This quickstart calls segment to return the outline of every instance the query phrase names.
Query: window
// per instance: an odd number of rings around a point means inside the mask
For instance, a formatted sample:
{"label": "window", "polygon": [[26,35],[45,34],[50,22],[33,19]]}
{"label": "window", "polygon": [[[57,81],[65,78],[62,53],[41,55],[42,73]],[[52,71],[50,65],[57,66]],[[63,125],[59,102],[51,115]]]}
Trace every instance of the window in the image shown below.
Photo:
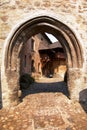
{"label": "window", "polygon": [[34,39],[31,39],[31,50],[34,50]]}
{"label": "window", "polygon": [[43,38],[41,38],[41,41],[43,41]]}
{"label": "window", "polygon": [[26,67],[26,54],[24,57],[24,67]]}
{"label": "window", "polygon": [[38,72],[40,72],[40,63],[38,63]]}
{"label": "window", "polygon": [[31,71],[34,72],[35,72],[34,61],[33,59],[31,62]]}

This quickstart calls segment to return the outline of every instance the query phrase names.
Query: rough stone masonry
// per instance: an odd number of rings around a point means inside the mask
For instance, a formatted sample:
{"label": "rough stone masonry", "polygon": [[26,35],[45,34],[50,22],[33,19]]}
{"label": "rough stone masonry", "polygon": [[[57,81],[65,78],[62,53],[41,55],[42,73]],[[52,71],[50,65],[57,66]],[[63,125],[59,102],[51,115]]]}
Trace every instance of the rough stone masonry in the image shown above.
{"label": "rough stone masonry", "polygon": [[20,68],[20,60],[19,55],[24,43],[33,35],[37,33],[44,32],[48,32],[54,34],[54,36],[58,38],[58,39],[61,43],[66,54],[67,66],[67,73],[68,79],[67,83],[70,94],[70,98],[73,100],[81,100],[86,101],[87,98],[85,92],[86,94],[87,78],[87,1],[85,0],[31,0],[0,0],[0,61],[1,73],[0,71],[1,77],[1,90],[0,94],[1,100],[3,107],[16,105],[19,103],[18,92],[20,88],[19,86]]}

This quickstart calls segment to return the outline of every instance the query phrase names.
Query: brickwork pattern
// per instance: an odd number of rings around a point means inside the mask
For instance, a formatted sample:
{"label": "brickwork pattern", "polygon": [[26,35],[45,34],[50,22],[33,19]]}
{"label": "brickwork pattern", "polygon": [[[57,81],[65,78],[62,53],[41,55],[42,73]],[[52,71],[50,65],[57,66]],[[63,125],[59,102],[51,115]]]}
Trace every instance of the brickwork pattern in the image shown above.
{"label": "brickwork pattern", "polygon": [[3,130],[20,130],[18,129],[25,130],[87,130],[87,125],[86,127],[87,121],[87,116],[83,110],[82,109],[79,103],[73,102],[70,101],[70,100],[60,93],[58,94],[59,93],[52,94],[54,93],[42,93],[40,94],[34,94],[26,97],[22,103],[20,105],[13,109],[2,109],[0,112],[0,129]]}
{"label": "brickwork pattern", "polygon": [[[86,38],[87,32],[87,24],[86,19],[87,9],[87,5],[85,0],[52,0],[53,1],[49,0],[32,0],[32,2],[29,0],[3,0],[5,1],[1,0],[0,3],[0,45],[2,49],[4,44],[5,40],[13,27],[26,17],[27,17],[34,12],[43,10],[55,12],[56,16],[57,14],[59,18],[60,21],[60,19],[73,29],[73,32],[75,29],[77,33],[76,35],[80,34],[78,35],[81,37],[78,37],[80,41],[81,40],[82,41],[84,48],[84,50],[87,45],[86,40],[87,42],[87,36]],[[0,63],[1,65],[1,61]]]}
{"label": "brickwork pattern", "polygon": [[[57,17],[59,21],[60,21],[67,25],[75,34],[77,38],[80,42],[83,49],[83,53],[84,57],[83,61],[84,61],[82,70],[80,70],[80,73],[83,72],[85,76],[84,79],[84,83],[87,76],[86,72],[87,68],[86,54],[87,42],[87,21],[86,23],[87,15],[87,4],[86,0],[31,0],[33,1],[29,0],[1,0],[0,3],[0,54],[2,55],[3,46],[5,42],[6,39],[8,38],[9,34],[16,24],[18,26],[19,23],[26,18],[28,18],[27,19],[33,15],[38,14],[42,12],[44,13],[45,12],[50,15],[55,14],[55,17]],[[73,85],[79,84],[80,80],[81,79],[76,79],[76,80]],[[1,55],[0,62],[0,67],[1,65],[2,57]],[[73,69],[72,72],[69,74],[74,78],[73,74],[72,76]],[[82,89],[83,84],[80,84],[80,88]],[[77,90],[79,89],[79,85],[77,88],[74,89]],[[16,46],[15,49],[17,49]],[[16,54],[15,54],[16,56],[18,55]],[[83,80],[82,78],[81,80]],[[9,80],[9,77],[8,78]]]}

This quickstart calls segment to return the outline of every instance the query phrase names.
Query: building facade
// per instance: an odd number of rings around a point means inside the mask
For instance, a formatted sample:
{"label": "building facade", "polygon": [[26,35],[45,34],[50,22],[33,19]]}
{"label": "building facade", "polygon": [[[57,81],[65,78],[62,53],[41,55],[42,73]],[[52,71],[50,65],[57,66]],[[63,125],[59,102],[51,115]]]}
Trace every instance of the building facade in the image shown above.
{"label": "building facade", "polygon": [[66,57],[65,57],[63,49],[59,42],[54,43],[53,44],[50,40],[46,35],[45,33],[43,34],[38,34],[31,37],[24,45],[20,53],[20,60],[21,58],[20,67],[20,76],[25,75],[23,74],[28,74],[32,76],[36,79],[37,79],[43,76],[49,77],[51,73],[53,76],[59,74],[64,76],[64,74],[66,70]]}

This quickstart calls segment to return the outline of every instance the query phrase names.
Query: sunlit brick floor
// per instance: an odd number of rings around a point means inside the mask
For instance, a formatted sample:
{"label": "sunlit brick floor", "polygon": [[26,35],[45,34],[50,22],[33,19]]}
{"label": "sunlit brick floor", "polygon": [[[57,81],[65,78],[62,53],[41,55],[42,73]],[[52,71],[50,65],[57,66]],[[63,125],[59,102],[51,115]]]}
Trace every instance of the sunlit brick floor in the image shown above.
{"label": "sunlit brick floor", "polygon": [[[78,102],[74,102],[70,100],[69,99],[66,95],[67,95],[67,90],[64,94],[65,89],[63,90],[60,88],[67,88],[66,84],[64,82],[60,81],[59,80],[60,85],[59,83],[58,85],[58,80],[56,81],[53,79],[47,79],[51,81],[49,81],[48,80],[43,78],[36,83],[36,87],[34,83],[30,88],[26,90],[22,96],[22,101],[19,105],[14,108],[12,108],[2,109],[0,112],[0,130],[87,130],[87,116],[85,112],[82,108]],[[40,85],[42,84],[43,89],[40,91],[41,86],[38,87],[38,85]],[[45,84],[42,83],[45,81]],[[63,91],[58,91],[58,90],[62,90]],[[31,90],[30,91],[30,92],[27,91]],[[47,89],[45,88],[48,87]],[[57,88],[55,89],[52,88]],[[50,87],[50,91],[49,89]],[[46,85],[48,86],[45,86]],[[43,87],[44,86],[46,87]],[[53,91],[54,90],[56,91]]]}

